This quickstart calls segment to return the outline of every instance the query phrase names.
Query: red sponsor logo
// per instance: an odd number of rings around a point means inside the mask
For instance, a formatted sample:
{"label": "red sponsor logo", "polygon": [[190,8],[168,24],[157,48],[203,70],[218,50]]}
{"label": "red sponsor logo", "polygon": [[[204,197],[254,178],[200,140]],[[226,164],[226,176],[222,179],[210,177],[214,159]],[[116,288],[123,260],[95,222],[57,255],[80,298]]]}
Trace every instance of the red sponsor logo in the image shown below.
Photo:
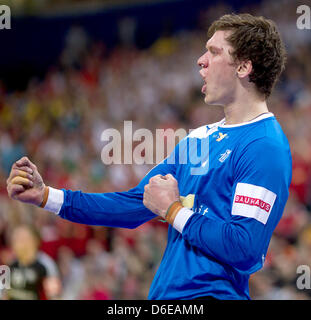
{"label": "red sponsor logo", "polygon": [[267,203],[260,199],[249,197],[247,196],[237,195],[236,194],[234,203],[241,203],[253,206],[256,206],[266,211],[267,212],[269,212],[271,207],[270,204]]}

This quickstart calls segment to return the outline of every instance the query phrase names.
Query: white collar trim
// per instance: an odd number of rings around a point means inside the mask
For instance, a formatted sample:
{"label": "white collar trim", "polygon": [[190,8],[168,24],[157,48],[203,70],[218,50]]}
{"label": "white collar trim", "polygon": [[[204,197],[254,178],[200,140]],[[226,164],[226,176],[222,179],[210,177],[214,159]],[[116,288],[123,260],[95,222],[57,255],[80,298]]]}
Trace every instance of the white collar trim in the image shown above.
{"label": "white collar trim", "polygon": [[249,124],[254,123],[267,118],[273,117],[274,115],[274,114],[270,112],[268,113],[262,114],[262,115],[250,121],[237,124],[229,125],[224,124],[225,122],[225,118],[220,121],[219,123],[219,127],[224,128],[230,128],[244,126]]}

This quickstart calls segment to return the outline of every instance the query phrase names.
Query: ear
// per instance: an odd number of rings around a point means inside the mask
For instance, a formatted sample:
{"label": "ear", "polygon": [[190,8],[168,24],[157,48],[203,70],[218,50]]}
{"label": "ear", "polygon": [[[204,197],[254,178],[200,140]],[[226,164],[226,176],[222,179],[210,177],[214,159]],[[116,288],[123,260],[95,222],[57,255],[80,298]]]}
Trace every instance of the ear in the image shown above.
{"label": "ear", "polygon": [[244,61],[239,64],[236,71],[237,76],[242,79],[248,76],[252,71],[252,63],[249,59],[248,61]]}

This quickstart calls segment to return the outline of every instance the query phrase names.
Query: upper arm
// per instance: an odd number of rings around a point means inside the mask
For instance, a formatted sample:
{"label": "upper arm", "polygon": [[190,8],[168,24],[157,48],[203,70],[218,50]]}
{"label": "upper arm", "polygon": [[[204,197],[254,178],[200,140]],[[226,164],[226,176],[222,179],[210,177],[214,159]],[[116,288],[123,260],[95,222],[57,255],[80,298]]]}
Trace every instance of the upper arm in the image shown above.
{"label": "upper arm", "polygon": [[289,155],[284,148],[278,145],[273,141],[268,140],[268,138],[262,138],[253,142],[243,149],[241,155],[236,163],[234,170],[234,178],[232,198],[232,215],[248,216],[265,225],[272,220],[276,220],[273,214],[280,206],[285,205],[288,196],[288,192],[291,176],[291,160]]}
{"label": "upper arm", "polygon": [[291,158],[285,148],[266,138],[262,138],[255,141],[248,145],[243,151],[235,166],[231,204],[231,223],[239,227],[245,243],[241,243],[241,248],[248,252],[255,264],[261,263],[262,255],[265,255],[270,239],[275,228],[282,215],[288,196],[288,192],[291,176]]}
{"label": "upper arm", "polygon": [[59,272],[56,264],[53,259],[48,256],[47,254],[43,253],[40,252],[38,258],[40,262],[44,268],[44,276],[42,284],[45,293],[49,300],[50,299],[51,299],[59,297],[59,296],[61,292],[61,281],[59,276]]}

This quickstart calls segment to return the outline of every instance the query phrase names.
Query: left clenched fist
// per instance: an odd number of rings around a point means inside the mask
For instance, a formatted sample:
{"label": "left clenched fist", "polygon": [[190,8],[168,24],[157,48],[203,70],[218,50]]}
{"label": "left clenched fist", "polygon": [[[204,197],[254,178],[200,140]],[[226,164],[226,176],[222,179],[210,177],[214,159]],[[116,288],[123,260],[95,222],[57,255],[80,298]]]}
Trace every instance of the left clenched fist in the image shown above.
{"label": "left clenched fist", "polygon": [[160,175],[156,175],[149,180],[149,184],[145,185],[144,190],[145,190],[143,198],[143,204],[150,210],[154,213],[164,218],[164,220],[167,210],[172,203],[180,200],[179,196],[178,181],[170,174],[164,176]]}

